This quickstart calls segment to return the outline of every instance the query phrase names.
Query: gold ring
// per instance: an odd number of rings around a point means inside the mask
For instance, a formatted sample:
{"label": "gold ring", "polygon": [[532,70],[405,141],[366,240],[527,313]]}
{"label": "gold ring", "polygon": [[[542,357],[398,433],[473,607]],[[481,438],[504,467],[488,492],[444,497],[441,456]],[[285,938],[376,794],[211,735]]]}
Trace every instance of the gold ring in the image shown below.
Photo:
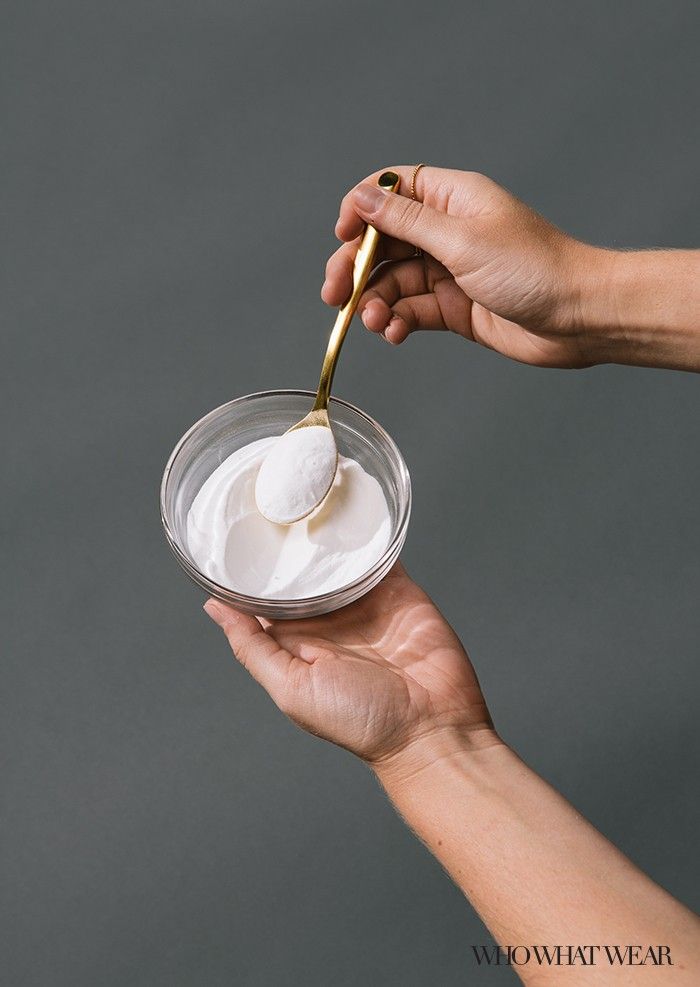
{"label": "gold ring", "polygon": [[[425,167],[425,163],[418,163],[413,170],[410,182],[410,199],[417,202],[416,191],[416,178],[421,168]],[[416,247],[415,250],[414,257],[422,257],[423,253],[420,248]]]}
{"label": "gold ring", "polygon": [[410,198],[416,202],[416,179],[417,175],[421,168],[425,167],[425,163],[418,163],[413,170],[410,183]]}

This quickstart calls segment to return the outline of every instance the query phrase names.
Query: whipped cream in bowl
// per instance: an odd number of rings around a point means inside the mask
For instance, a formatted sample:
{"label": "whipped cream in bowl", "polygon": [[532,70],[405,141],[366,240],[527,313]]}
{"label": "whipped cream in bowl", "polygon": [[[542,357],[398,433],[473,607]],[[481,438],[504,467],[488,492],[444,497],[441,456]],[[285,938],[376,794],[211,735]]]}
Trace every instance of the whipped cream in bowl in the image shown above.
{"label": "whipped cream in bowl", "polygon": [[261,464],[279,436],[307,412],[315,397],[311,391],[265,391],[236,399],[212,411],[193,426],[177,444],[166,466],[161,487],[161,515],[167,539],[182,568],[203,590],[245,611],[273,619],[306,617],[329,612],[360,598],[382,579],[396,561],[406,536],[411,506],[410,478],[404,461],[393,439],[366,413],[339,399],[331,399],[329,410],[339,454],[338,470],[327,497],[309,516],[289,525],[276,524],[261,515],[255,503],[255,483]]}

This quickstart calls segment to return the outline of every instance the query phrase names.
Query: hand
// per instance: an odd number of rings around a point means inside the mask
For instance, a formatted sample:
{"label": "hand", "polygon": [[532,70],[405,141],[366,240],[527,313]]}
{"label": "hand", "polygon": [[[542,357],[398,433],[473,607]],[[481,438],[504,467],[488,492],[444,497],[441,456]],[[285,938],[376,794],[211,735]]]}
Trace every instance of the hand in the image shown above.
{"label": "hand", "polygon": [[[321,298],[330,305],[342,305],[351,294],[353,261],[365,223],[369,222],[384,233],[378,261],[392,260],[377,269],[357,308],[367,328],[397,345],[416,329],[442,329],[454,332],[519,361],[546,367],[585,367],[595,362],[591,335],[586,329],[581,311],[585,285],[594,282],[608,252],[582,244],[570,238],[494,182],[480,174],[429,167],[420,168],[416,180],[417,202],[407,198],[412,168],[405,166],[391,168],[401,175],[401,194],[385,192],[376,186],[379,171],[355,187],[343,199],[335,234],[346,243],[329,259]],[[424,251],[422,257],[415,257],[415,247]]]}
{"label": "hand", "polygon": [[410,580],[399,563],[375,589],[357,602],[328,615],[307,619],[263,622],[216,600],[209,600],[204,609],[224,631],[237,658],[267,691],[280,709],[302,728],[346,748],[372,764],[387,760],[426,739],[438,749],[444,748],[453,737],[462,745],[486,746],[498,742],[474,670],[457,637],[426,594]]}

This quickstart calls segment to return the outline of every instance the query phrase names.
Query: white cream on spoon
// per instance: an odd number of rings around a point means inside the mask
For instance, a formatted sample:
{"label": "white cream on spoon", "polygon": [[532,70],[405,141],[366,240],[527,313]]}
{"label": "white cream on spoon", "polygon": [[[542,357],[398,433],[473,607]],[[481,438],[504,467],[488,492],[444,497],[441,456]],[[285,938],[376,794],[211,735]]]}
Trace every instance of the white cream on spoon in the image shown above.
{"label": "white cream on spoon", "polygon": [[307,516],[323,501],[333,484],[338,462],[338,452],[331,427],[313,425],[288,431],[276,440],[262,463],[256,479],[255,498],[258,509],[265,518],[277,524],[291,524]]}

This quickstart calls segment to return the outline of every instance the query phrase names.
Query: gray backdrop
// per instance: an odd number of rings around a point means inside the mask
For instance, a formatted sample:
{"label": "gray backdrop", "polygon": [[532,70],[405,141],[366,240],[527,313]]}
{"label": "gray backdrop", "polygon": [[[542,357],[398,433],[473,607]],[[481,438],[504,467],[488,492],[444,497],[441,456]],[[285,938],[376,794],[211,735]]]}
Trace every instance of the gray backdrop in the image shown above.
{"label": "gray backdrop", "polygon": [[[332,315],[318,296],[340,195],[377,166],[420,161],[485,171],[577,236],[613,246],[692,245],[697,239],[697,5],[691,2],[443,3],[242,3],[200,0],[2,4],[3,150],[2,397],[6,439],[1,490],[3,646],[2,668],[4,983],[69,987],[450,985],[514,983],[511,972],[477,970],[469,945],[490,940],[468,904],[396,816],[361,763],[290,726],[229,654],[223,638],[200,611],[203,599],[170,558],[160,530],[156,494],[164,461],[181,433],[207,410],[245,392],[282,386],[313,388]],[[606,834],[672,893],[697,907],[697,798],[694,774],[698,639],[699,380],[692,375],[614,367],[572,373],[524,368],[451,337],[427,333],[394,350],[355,325],[343,355],[335,391],[375,415],[398,440],[412,473],[416,505],[403,560],[443,609],[469,648],[502,735]]]}

